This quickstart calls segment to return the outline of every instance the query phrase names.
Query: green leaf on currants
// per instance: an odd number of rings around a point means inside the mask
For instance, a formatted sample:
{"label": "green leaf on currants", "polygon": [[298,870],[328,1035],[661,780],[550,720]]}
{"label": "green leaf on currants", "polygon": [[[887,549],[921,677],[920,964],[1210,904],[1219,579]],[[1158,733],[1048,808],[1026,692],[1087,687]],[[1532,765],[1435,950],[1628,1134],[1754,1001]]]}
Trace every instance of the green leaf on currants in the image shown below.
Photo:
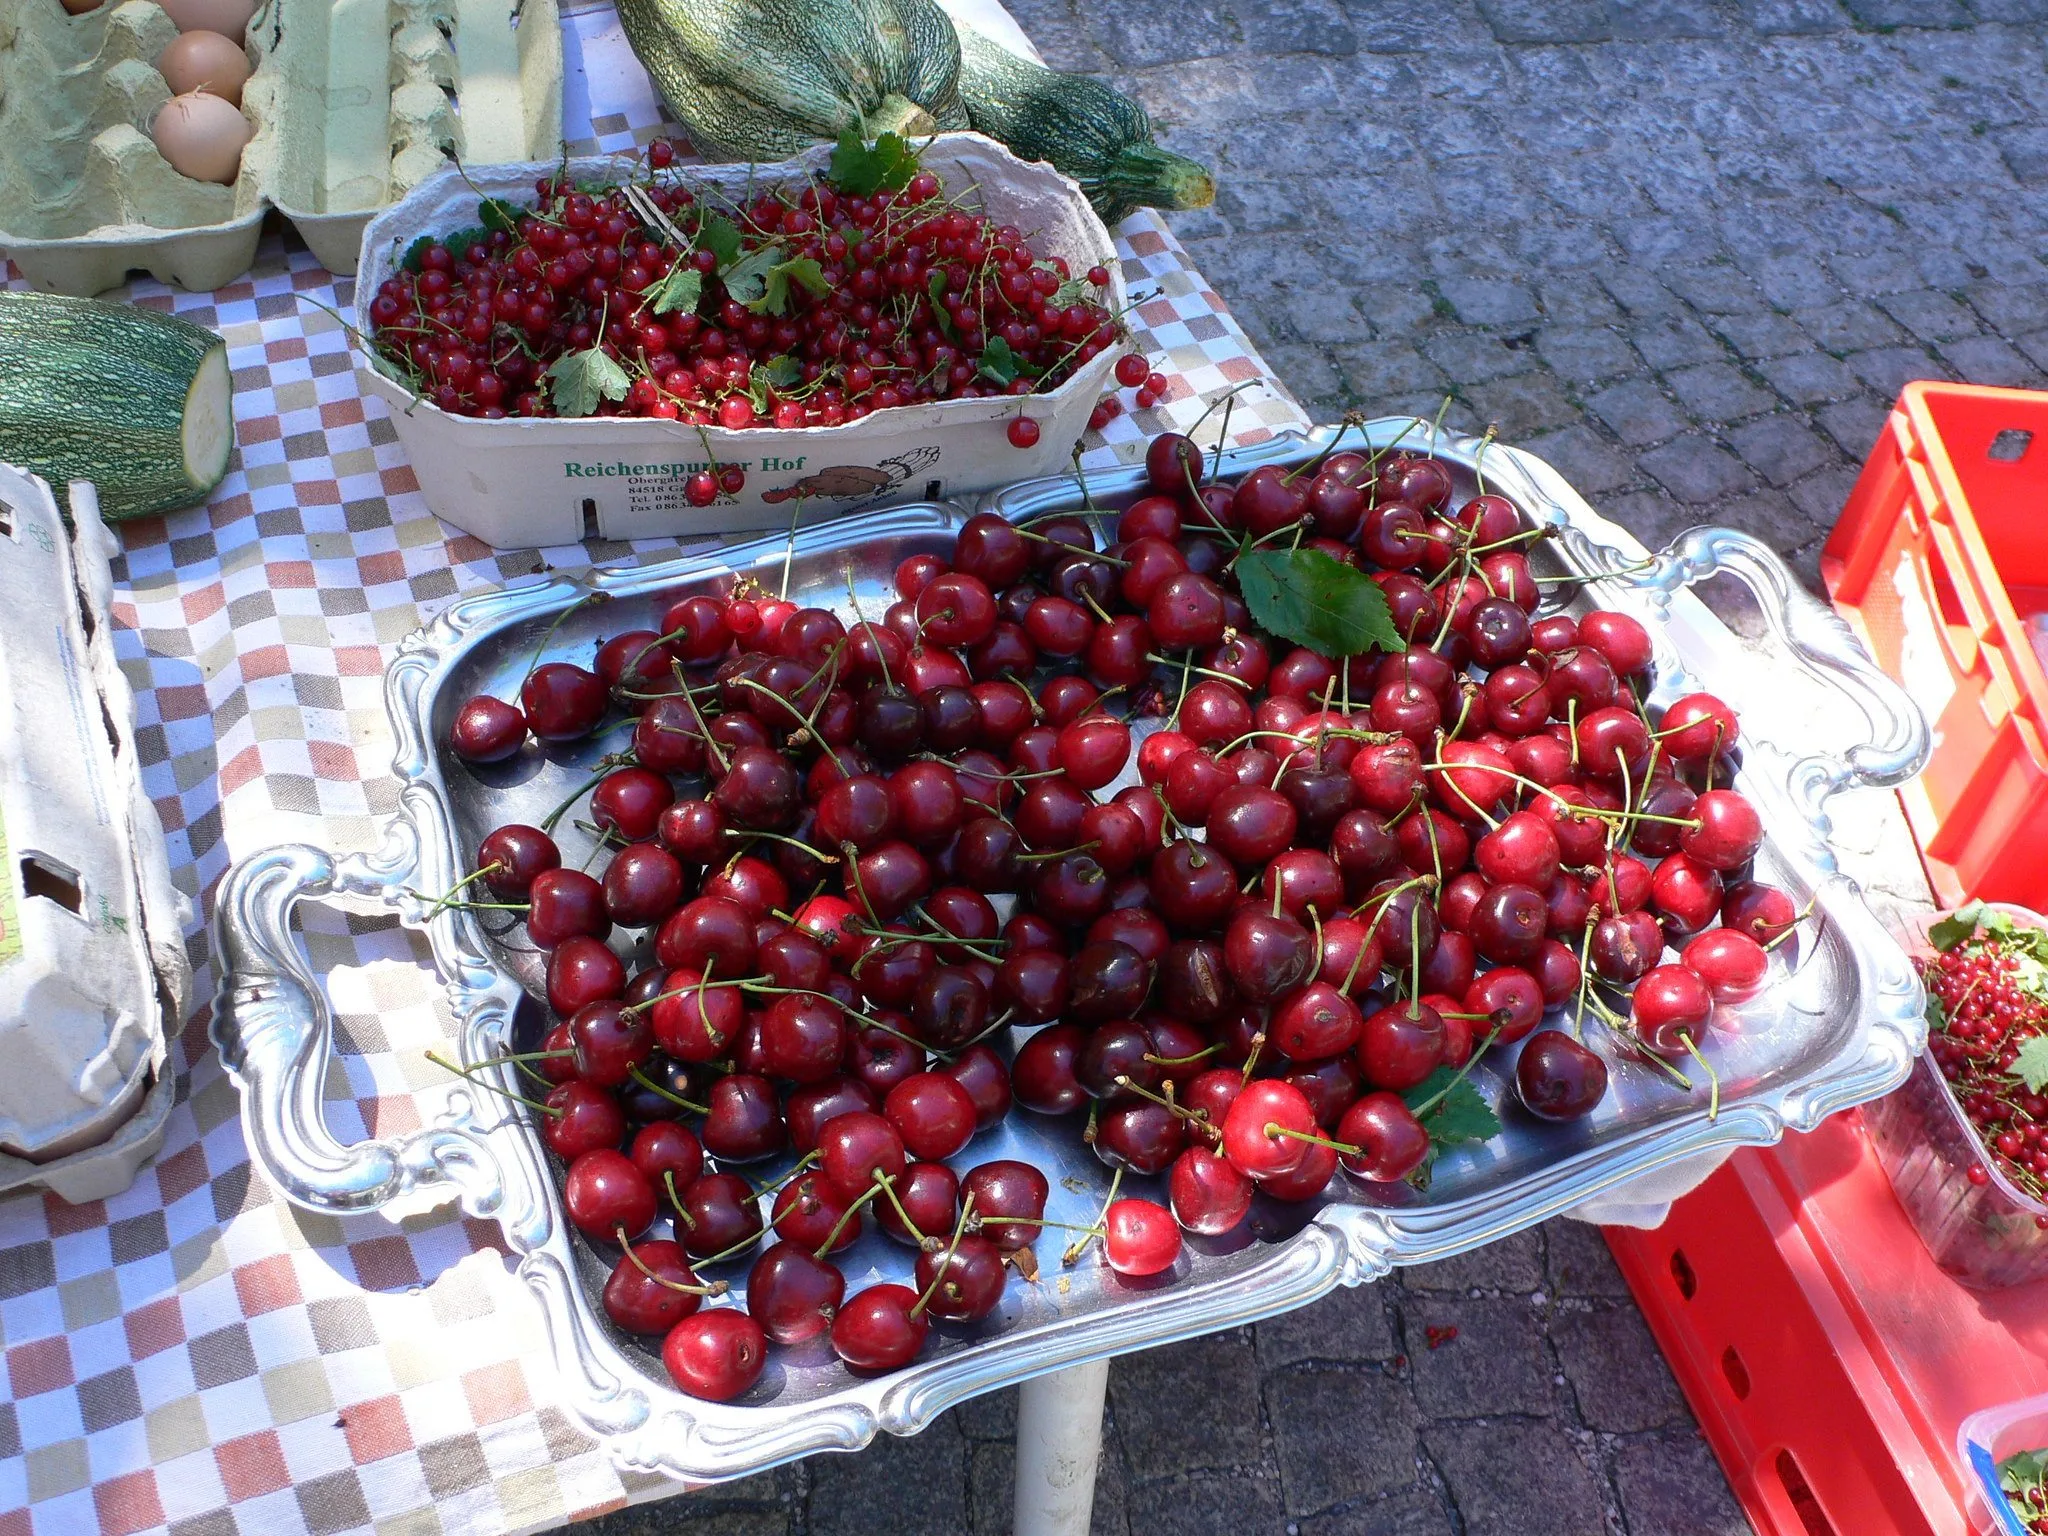
{"label": "green leaf on currants", "polygon": [[488,232],[516,232],[521,213],[518,206],[504,199],[487,198],[480,201],[478,207],[479,222]]}
{"label": "green leaf on currants", "polygon": [[686,261],[678,261],[645,295],[654,313],[665,314],[677,311],[694,312],[702,294],[702,274]]}
{"label": "green leaf on currants", "polygon": [[782,260],[783,254],[779,245],[770,243],[751,251],[721,273],[729,296],[736,301],[752,309],[765,298],[769,273]]}
{"label": "green leaf on currants", "polygon": [[1948,1020],[1945,1007],[1938,996],[1929,991],[1926,997],[1926,1006],[1924,1011],[1931,1033],[1945,1033],[1948,1027]]}
{"label": "green leaf on currants", "polygon": [[764,276],[762,292],[756,299],[741,301],[753,312],[782,316],[787,312],[792,284],[801,286],[814,296],[819,296],[828,291],[830,286],[817,259],[805,257],[783,261],[769,267]]}
{"label": "green leaf on currants", "polygon": [[2021,1080],[2029,1092],[2037,1094],[2048,1088],[2048,1035],[2034,1035],[2019,1046],[2015,1059],[2007,1070],[2008,1074]]}
{"label": "green leaf on currants", "polygon": [[978,374],[1000,386],[1006,387],[1018,378],[1033,371],[1017,355],[1002,335],[990,335],[986,339],[978,365]]}
{"label": "green leaf on currants", "polygon": [[550,399],[558,415],[565,417],[586,417],[595,412],[601,399],[615,401],[624,399],[631,381],[621,365],[596,346],[561,355],[548,369]]}
{"label": "green leaf on currants", "polygon": [[[1468,1079],[1457,1081],[1434,1108],[1419,1121],[1430,1137],[1433,1152],[1466,1142],[1484,1142],[1499,1134],[1502,1128],[1499,1118]],[[1456,1074],[1447,1066],[1438,1066],[1424,1082],[1406,1093],[1404,1099],[1411,1107],[1435,1097]]]}
{"label": "green leaf on currants", "polygon": [[435,237],[430,234],[423,234],[409,244],[400,259],[400,264],[405,270],[416,273],[420,271],[424,252],[435,243]]}
{"label": "green leaf on currants", "polygon": [[943,303],[946,290],[946,276],[943,269],[934,267],[928,278],[927,289],[931,303],[931,311],[942,332],[949,340],[957,337],[957,331],[950,314]]}
{"label": "green leaf on currants", "polygon": [[1938,951],[1947,952],[1966,940],[1978,930],[1980,916],[1986,915],[1982,903],[1969,903],[1932,925],[1929,930],[1928,940]]}
{"label": "green leaf on currants", "polygon": [[755,371],[763,375],[768,384],[779,390],[787,390],[801,381],[803,374],[803,365],[790,354],[779,354],[756,366]]}
{"label": "green leaf on currants", "polygon": [[1239,557],[1236,566],[1241,591],[1255,621],[1268,631],[1331,658],[1356,655],[1375,648],[1395,652],[1405,649],[1382,589],[1365,574],[1316,549],[1256,550]]}
{"label": "green leaf on currants", "polygon": [[742,238],[738,227],[723,216],[713,214],[702,218],[696,234],[695,246],[713,252],[719,271],[730,268],[739,258],[742,247]]}
{"label": "green leaf on currants", "polygon": [[1997,1463],[2002,1492],[2014,1499],[2023,1500],[2033,1491],[2048,1485],[2048,1450],[2035,1449],[2021,1451]]}
{"label": "green leaf on currants", "polygon": [[900,189],[908,183],[918,168],[918,155],[901,135],[885,132],[871,145],[866,145],[851,128],[841,133],[830,159],[828,178],[837,189],[850,196],[865,198],[882,189]]}
{"label": "green leaf on currants", "polygon": [[1066,308],[1078,304],[1097,301],[1097,295],[1092,285],[1079,278],[1069,278],[1062,282],[1048,301],[1048,306]]}

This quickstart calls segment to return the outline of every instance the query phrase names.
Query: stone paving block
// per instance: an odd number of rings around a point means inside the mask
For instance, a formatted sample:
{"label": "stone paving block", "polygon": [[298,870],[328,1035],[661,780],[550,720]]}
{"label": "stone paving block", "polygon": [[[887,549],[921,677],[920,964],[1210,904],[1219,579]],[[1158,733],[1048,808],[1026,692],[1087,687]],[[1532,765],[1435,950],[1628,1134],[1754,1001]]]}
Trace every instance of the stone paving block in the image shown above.
{"label": "stone paving block", "polygon": [[1776,403],[1773,397],[1752,383],[1733,365],[1723,362],[1714,362],[1664,373],[1663,382],[1677,397],[1681,405],[1695,419],[1720,423],[1736,421],[1772,408]]}
{"label": "stone paving block", "polygon": [[1974,282],[1962,293],[1964,298],[1991,329],[2008,338],[2038,329],[2048,324],[2048,282],[2012,286],[1987,282]]}
{"label": "stone paving block", "polygon": [[1139,7],[1089,7],[1087,14],[1094,40],[1119,68],[1138,69],[1230,53],[1235,41],[1221,8],[1200,0],[1187,4],[1167,9]]}
{"label": "stone paving block", "polygon": [[1537,436],[1517,445],[1531,451],[1559,470],[1579,493],[1593,498],[1632,482],[1636,474],[1626,456],[1584,424]]}
{"label": "stone paving block", "polygon": [[1850,19],[1833,0],[1740,0],[1742,12],[1751,25],[1765,35],[1788,34],[1813,34],[1839,30],[1850,25]]}
{"label": "stone paving block", "polygon": [[[1896,318],[1901,318],[1894,306],[1903,301],[1909,310],[1913,307],[1906,295],[1921,288],[1924,282],[1917,251],[1889,245],[1880,249],[1834,253],[1828,259],[1829,266],[1846,291],[1864,297],[1876,297],[1881,307]],[[1901,323],[1911,330],[1911,324],[1902,319]]]}
{"label": "stone paving block", "polygon": [[[1360,284],[1352,292],[1352,302],[1369,320],[1377,333],[1384,334],[1409,331],[1435,321],[1435,310],[1432,298],[1413,283],[1373,282]],[[2043,322],[2048,324],[2048,312],[2043,312]]]}
{"label": "stone paving block", "polygon": [[1313,415],[1319,414],[1316,406],[1310,403],[1334,404],[1341,415],[1344,393],[1343,382],[1321,350],[1300,343],[1272,342],[1262,347],[1279,375]]}
{"label": "stone paving block", "polygon": [[1452,1536],[1454,1529],[1442,1501],[1434,1489],[1422,1488],[1395,1493],[1383,1499],[1298,1522],[1298,1536]]}
{"label": "stone paving block", "polygon": [[1786,487],[1836,458],[1836,451],[1811,430],[1800,415],[1785,411],[1733,429],[1728,434],[1730,444],[1741,459],[1773,486]]}
{"label": "stone paving block", "polygon": [[1217,188],[1215,210],[1235,231],[1262,234],[1306,228],[1306,213],[1297,188],[1289,183],[1232,175]]}
{"label": "stone paving block", "polygon": [[1292,294],[1286,307],[1286,320],[1294,335],[1307,342],[1319,344],[1354,344],[1369,340],[1373,333],[1371,322],[1360,312],[1349,292],[1341,287],[1326,290]]}
{"label": "stone paving block", "polygon": [[1843,0],[1856,21],[1866,27],[1885,28],[1910,27],[1947,27],[1966,24],[1970,18],[1959,0]]}
{"label": "stone paving block", "polygon": [[1506,326],[1538,319],[1538,311],[1532,291],[1525,284],[1481,279],[1447,278],[1438,285],[1444,297],[1451,303],[1457,319],[1469,325]]}
{"label": "stone paving block", "polygon": [[2048,0],[1971,0],[1972,9],[1981,21],[2019,23],[2048,20]]}
{"label": "stone paving block", "polygon": [[1782,357],[1811,350],[1813,344],[1789,317],[1768,309],[1759,308],[1748,313],[1714,315],[1707,322],[1709,330],[1743,357],[1752,360]]}
{"label": "stone paving block", "polygon": [[1340,1288],[1308,1306],[1254,1325],[1257,1356],[1262,1368],[1269,1371],[1306,1361],[1361,1363],[1390,1358],[1399,1351],[1387,1311],[1384,1283]]}
{"label": "stone paving block", "polygon": [[1832,527],[1846,503],[1860,473],[1860,462],[1820,471],[1795,485],[1788,492],[1789,498],[1805,517],[1818,528]]}
{"label": "stone paving block", "polygon": [[1819,423],[1844,451],[1859,463],[1865,459],[1884,423],[1890,402],[1867,396],[1822,407],[1815,414]]}
{"label": "stone paving block", "polygon": [[1479,8],[1498,39],[1505,43],[1572,43],[1605,41],[1613,32],[1603,0],[1478,0]]}
{"label": "stone paving block", "polygon": [[1886,398],[1894,398],[1902,385],[1912,380],[1944,377],[1947,371],[1920,346],[1903,346],[1876,348],[1851,354],[1845,360],[1850,368],[1871,390]]}
{"label": "stone paving block", "polygon": [[1014,1387],[972,1398],[951,1413],[964,1435],[975,1440],[1001,1439],[1015,1436],[1018,1394]]}
{"label": "stone paving block", "polygon": [[1700,506],[1732,496],[1750,487],[1750,475],[1740,460],[1702,435],[1687,435],[1638,456],[1637,464],[1681,501]]}
{"label": "stone paving block", "polygon": [[1358,53],[1358,40],[1345,9],[1333,0],[1231,0],[1230,11],[1247,45],[1274,54],[1318,54],[1347,58]]}
{"label": "stone paving block", "polygon": [[1630,327],[1629,335],[1637,350],[1653,369],[1664,370],[1723,359],[1725,352],[1721,345],[1700,323],[1689,316],[1667,316]]}
{"label": "stone paving block", "polygon": [[810,1474],[809,1529],[813,1536],[865,1536],[881,1530],[892,1536],[954,1536],[966,1528],[967,1444],[952,1416],[943,1416],[923,1433],[905,1439],[882,1433],[862,1454],[814,1457],[806,1464]]}
{"label": "stone paving block", "polygon": [[1690,1422],[1685,1402],[1638,1311],[1628,1302],[1594,1304],[1589,1310],[1561,1310],[1551,1318],[1548,1331],[1576,1400],[1581,1418],[1590,1428],[1622,1434]]}
{"label": "stone paving block", "polygon": [[1446,330],[1431,335],[1423,343],[1423,351],[1460,384],[1472,384],[1529,370],[1535,364],[1529,348],[1505,346],[1499,336],[1486,333]]}
{"label": "stone paving block", "polygon": [[[1543,1340],[1544,1311],[1523,1297],[1469,1299],[1412,1293],[1402,1307],[1416,1397],[1426,1415],[1440,1419],[1505,1414],[1545,1415],[1557,1408],[1552,1366]],[[1431,1349],[1427,1329],[1456,1327],[1457,1335]]]}
{"label": "stone paving block", "polygon": [[1543,359],[1564,379],[1583,385],[1604,379],[1641,372],[1642,365],[1623,337],[1608,327],[1567,327],[1548,327],[1538,332],[1535,344]]}
{"label": "stone paving block", "polygon": [[1979,335],[1944,344],[1937,351],[1955,376],[1971,383],[1994,386],[2037,389],[2042,386],[2044,370],[1999,337]]}
{"label": "stone paving block", "polygon": [[1289,1514],[1311,1514],[1341,1502],[1384,1494],[1415,1483],[1417,1476],[1415,1429],[1421,1417],[1409,1384],[1376,1371],[1336,1371],[1304,1367],[1275,1374],[1265,1384],[1265,1403],[1272,1423],[1285,1503]]}
{"label": "stone paving block", "polygon": [[1759,258],[1741,263],[1756,281],[1768,302],[1783,309],[1826,305],[1839,297],[1839,290],[1818,260],[1806,253],[1783,253]]}
{"label": "stone paving block", "polygon": [[1499,426],[1503,441],[1519,442],[1540,432],[1573,424],[1581,418],[1579,408],[1568,398],[1562,385],[1548,372],[1533,372],[1476,386],[1467,392],[1469,403],[1482,418]]}
{"label": "stone paving block", "polygon": [[1594,277],[1568,272],[1541,273],[1537,288],[1539,302],[1546,318],[1559,325],[1580,325],[1592,322],[1605,323],[1619,318],[1621,312],[1612,297]]}
{"label": "stone paving block", "polygon": [[1879,301],[1881,307],[1913,336],[1924,342],[1946,342],[1978,334],[1981,330],[1976,318],[1967,307],[1947,294],[1924,289],[1890,296]]}
{"label": "stone paving block", "polygon": [[1345,385],[1346,396],[1358,407],[1373,415],[1386,414],[1381,402],[1395,395],[1434,390],[1440,399],[1449,386],[1449,377],[1412,347],[1378,341],[1361,347],[1335,348],[1332,353]]}
{"label": "stone paving block", "polygon": [[1658,1536],[1750,1536],[1751,1528],[1734,1499],[1709,1448],[1695,1430],[1624,1444],[1616,1453],[1615,1480],[1630,1531]]}
{"label": "stone paving block", "polygon": [[1616,38],[1636,41],[1709,38],[1725,34],[1728,28],[1718,8],[1708,0],[1615,0],[1609,9]]}
{"label": "stone paving block", "polygon": [[1268,1477],[1213,1475],[1155,1483],[1131,1490],[1130,1530],[1143,1536],[1216,1536],[1220,1533],[1242,1533],[1246,1536],[1280,1536],[1288,1523],[1282,1508],[1278,1483]]}
{"label": "stone paving block", "polygon": [[1586,401],[1589,413],[1610,427],[1623,442],[1632,446],[1644,446],[1664,441],[1685,430],[1688,424],[1686,418],[1650,378],[1634,378],[1592,394]]}
{"label": "stone paving block", "polygon": [[1754,282],[1735,265],[1722,263],[1693,268],[1668,271],[1662,274],[1664,283],[1702,314],[1719,315],[1744,313],[1761,307],[1762,301]]}
{"label": "stone paving block", "polygon": [[[1681,533],[1703,521],[1699,510],[1679,503],[1658,486],[1600,499],[1598,511],[1628,529],[1650,550],[1662,549]],[[1552,1223],[1554,1229],[1564,1223]]]}
{"label": "stone paving block", "polygon": [[1527,1295],[1544,1285],[1543,1229],[1528,1229],[1453,1258],[1406,1268],[1400,1272],[1402,1288],[1412,1291],[1461,1292],[1476,1289]]}
{"label": "stone paving block", "polygon": [[[1258,1371],[1251,1341],[1232,1331],[1116,1359],[1111,1368],[1109,1392],[1129,1468],[1138,1481],[1204,1470],[1254,1465],[1260,1457],[1259,1424],[1250,1406],[1258,1400]],[[1188,1391],[1191,1383],[1200,1383],[1198,1394]]]}
{"label": "stone paving block", "polygon": [[1862,387],[1847,365],[1823,352],[1810,351],[1778,359],[1760,360],[1756,369],[1780,394],[1796,404],[1810,405],[1861,393]]}
{"label": "stone paving block", "polygon": [[1750,533],[1782,553],[1800,546],[1815,535],[1826,531],[1825,525],[1817,527],[1784,492],[1766,489],[1746,495],[1730,497],[1713,507],[1711,520]]}
{"label": "stone paving block", "polygon": [[1825,350],[1843,354],[1872,347],[1894,344],[1903,339],[1900,330],[1872,305],[1853,301],[1795,310],[1794,317],[1805,331]]}
{"label": "stone paving block", "polygon": [[[1444,1424],[1425,1429],[1424,1441],[1443,1476],[1468,1536],[1584,1536],[1601,1529],[1602,1493],[1598,1482],[1562,1429],[1551,1421],[1508,1421],[1479,1424]],[[1644,1526],[1642,1536],[1670,1536],[1655,1525]]]}

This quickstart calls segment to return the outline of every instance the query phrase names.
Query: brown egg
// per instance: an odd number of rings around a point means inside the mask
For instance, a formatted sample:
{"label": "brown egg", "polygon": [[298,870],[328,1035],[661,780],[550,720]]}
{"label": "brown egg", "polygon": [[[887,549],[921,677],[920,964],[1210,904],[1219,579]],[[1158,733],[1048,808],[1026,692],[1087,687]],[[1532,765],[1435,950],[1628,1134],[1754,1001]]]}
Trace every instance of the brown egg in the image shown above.
{"label": "brown egg", "polygon": [[214,32],[236,41],[242,39],[257,8],[256,0],[157,0],[161,7],[182,32],[202,30]]}
{"label": "brown egg", "polygon": [[157,68],[175,96],[203,90],[238,107],[251,69],[243,48],[223,35],[202,29],[182,33],[167,46],[157,60]]}
{"label": "brown egg", "polygon": [[249,122],[236,107],[219,97],[202,92],[191,92],[174,97],[161,108],[152,127],[155,146],[175,171],[195,180],[231,184],[235,181],[242,151],[252,134]]}

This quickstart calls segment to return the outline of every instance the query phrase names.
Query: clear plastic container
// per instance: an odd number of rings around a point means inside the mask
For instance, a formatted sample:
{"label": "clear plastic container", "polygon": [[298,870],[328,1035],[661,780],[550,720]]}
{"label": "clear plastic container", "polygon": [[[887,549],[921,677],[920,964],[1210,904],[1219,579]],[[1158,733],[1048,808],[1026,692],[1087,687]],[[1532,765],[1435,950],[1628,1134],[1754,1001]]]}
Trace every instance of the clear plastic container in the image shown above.
{"label": "clear plastic container", "polygon": [[[2000,1173],[1929,1051],[1923,1050],[1907,1082],[1895,1092],[1864,1107],[1862,1114],[1876,1151],[1896,1193],[1939,1267],[1962,1283],[1980,1290],[2013,1286],[2048,1276],[2048,1206],[2019,1190]],[[2048,919],[2020,906],[1986,904],[2028,926],[2048,929]],[[1989,1177],[1983,1184],[1972,1184],[1967,1173],[1980,1165]],[[1916,953],[1930,954],[1923,932]]]}
{"label": "clear plastic container", "polygon": [[2048,1394],[1980,1410],[1962,1421],[1957,1430],[1957,1459],[1968,1470],[1971,1493],[1970,1512],[1976,1528],[2001,1536],[2033,1536],[2001,1489],[1997,1466],[2001,1461],[2023,1451],[2048,1448]]}

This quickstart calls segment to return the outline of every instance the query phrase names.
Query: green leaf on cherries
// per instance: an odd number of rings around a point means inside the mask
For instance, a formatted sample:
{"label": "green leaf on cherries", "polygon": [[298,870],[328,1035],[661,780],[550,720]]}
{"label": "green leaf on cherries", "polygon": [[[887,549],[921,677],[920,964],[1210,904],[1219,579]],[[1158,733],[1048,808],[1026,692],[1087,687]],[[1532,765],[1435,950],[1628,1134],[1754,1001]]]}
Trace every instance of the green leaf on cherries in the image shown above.
{"label": "green leaf on cherries", "polygon": [[1331,658],[1356,655],[1374,648],[1395,653],[1405,648],[1381,588],[1362,571],[1341,563],[1317,549],[1255,550],[1241,556],[1235,566],[1243,596],[1255,621],[1267,631]]}
{"label": "green leaf on cherries", "polygon": [[685,259],[676,263],[645,295],[655,314],[665,314],[680,310],[687,313],[695,310],[702,294],[702,274]]}
{"label": "green leaf on cherries", "polygon": [[2007,1071],[2009,1075],[2020,1079],[2031,1093],[2039,1094],[2048,1088],[2048,1035],[2035,1035],[2026,1040],[2018,1049],[2015,1059]]}
{"label": "green leaf on cherries", "polygon": [[550,399],[558,415],[564,417],[587,417],[595,412],[601,400],[622,400],[628,392],[630,381],[622,366],[596,346],[561,355],[548,369]]}
{"label": "green leaf on cherries", "polygon": [[742,301],[754,312],[782,316],[787,312],[792,286],[800,286],[816,297],[830,290],[818,260],[806,257],[782,261],[767,268],[761,295],[753,301]]}
{"label": "green leaf on cherries", "polygon": [[[1458,1081],[1420,1121],[1430,1137],[1433,1152],[1466,1142],[1484,1142],[1498,1135],[1502,1128],[1500,1120],[1468,1078]],[[1438,1066],[1425,1081],[1404,1095],[1404,1100],[1412,1107],[1437,1096],[1456,1075],[1450,1067]]]}
{"label": "green leaf on cherries", "polygon": [[718,269],[722,271],[732,266],[739,258],[742,247],[742,239],[738,226],[722,216],[714,214],[702,218],[696,234],[695,243],[697,247],[711,251],[716,259]]}
{"label": "green leaf on cherries", "polygon": [[900,189],[908,183],[918,168],[917,153],[904,138],[894,133],[882,133],[872,145],[864,144],[860,136],[851,129],[842,131],[830,159],[828,178],[837,189],[850,196],[865,198],[882,189]]}

